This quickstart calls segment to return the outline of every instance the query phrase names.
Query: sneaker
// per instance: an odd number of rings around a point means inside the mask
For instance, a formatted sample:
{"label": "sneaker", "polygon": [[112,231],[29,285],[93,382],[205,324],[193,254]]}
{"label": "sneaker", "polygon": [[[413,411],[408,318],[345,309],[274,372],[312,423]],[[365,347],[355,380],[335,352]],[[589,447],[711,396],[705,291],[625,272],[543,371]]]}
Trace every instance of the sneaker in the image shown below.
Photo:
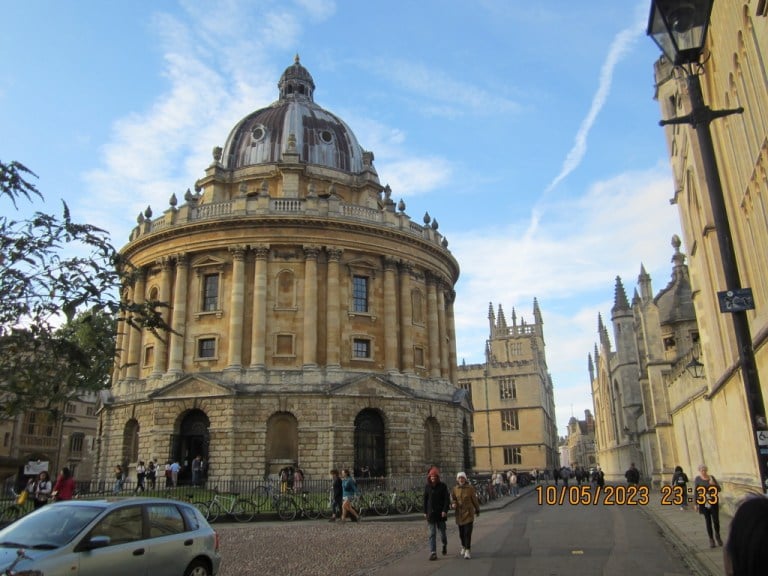
{"label": "sneaker", "polygon": [[437,560],[437,554],[434,552],[433,551],[430,555],[429,559],[430,561],[434,561]]}
{"label": "sneaker", "polygon": [[467,550],[463,547],[462,547],[459,554],[460,557],[463,557],[466,551]]}
{"label": "sneaker", "polygon": [[444,555],[444,557],[447,553],[447,544],[443,544],[442,549],[442,555]]}
{"label": "sneaker", "polygon": [[464,555],[464,559],[471,559],[470,549],[466,549]]}

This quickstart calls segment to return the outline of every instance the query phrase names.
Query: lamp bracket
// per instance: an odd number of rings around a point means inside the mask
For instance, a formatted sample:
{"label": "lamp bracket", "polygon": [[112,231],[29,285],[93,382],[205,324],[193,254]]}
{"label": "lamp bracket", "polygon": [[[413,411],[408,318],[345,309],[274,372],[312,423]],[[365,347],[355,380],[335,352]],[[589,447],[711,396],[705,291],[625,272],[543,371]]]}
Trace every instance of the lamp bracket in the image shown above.
{"label": "lamp bracket", "polygon": [[740,107],[731,109],[711,110],[708,106],[704,108],[680,117],[659,121],[660,126],[670,125],[689,124],[695,128],[700,124],[708,124],[715,119],[735,114],[740,114],[744,112],[744,108]]}

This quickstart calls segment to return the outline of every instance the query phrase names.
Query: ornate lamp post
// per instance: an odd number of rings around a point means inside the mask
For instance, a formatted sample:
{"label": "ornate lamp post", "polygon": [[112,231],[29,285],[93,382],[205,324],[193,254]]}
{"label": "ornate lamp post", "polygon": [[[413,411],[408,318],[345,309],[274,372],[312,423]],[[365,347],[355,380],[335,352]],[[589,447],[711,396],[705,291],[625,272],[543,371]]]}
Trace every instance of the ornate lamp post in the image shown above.
{"label": "ornate lamp post", "polygon": [[742,287],[711,133],[709,124],[715,119],[732,114],[743,112],[743,108],[713,111],[704,102],[699,75],[704,72],[700,60],[705,42],[714,0],[652,0],[647,32],[672,64],[685,74],[691,106],[691,114],[668,120],[662,120],[659,125],[676,124],[690,124],[695,130],[701,152],[701,159],[719,247],[726,289],[718,294],[721,312],[729,312],[732,316],[739,357],[739,363],[746,393],[746,398],[757,459],[758,471],[763,491],[768,493],[768,434],[763,401],[746,310],[754,308],[750,290]]}

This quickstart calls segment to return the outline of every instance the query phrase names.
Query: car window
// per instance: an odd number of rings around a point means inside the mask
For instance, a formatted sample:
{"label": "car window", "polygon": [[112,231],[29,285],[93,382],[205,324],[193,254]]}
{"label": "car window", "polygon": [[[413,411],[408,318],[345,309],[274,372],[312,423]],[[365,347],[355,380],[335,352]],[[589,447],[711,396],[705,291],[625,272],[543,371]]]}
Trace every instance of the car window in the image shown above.
{"label": "car window", "polygon": [[186,521],[187,526],[189,530],[194,531],[199,529],[203,523],[203,519],[197,509],[189,506],[181,506],[181,511]]}
{"label": "car window", "polygon": [[184,521],[180,512],[176,506],[171,504],[152,504],[148,506],[148,513],[150,537],[160,537],[180,533],[185,531],[185,526]]}
{"label": "car window", "polygon": [[94,528],[91,532],[90,536],[109,536],[111,545],[127,543],[142,539],[142,511],[140,506],[131,506],[118,509],[110,513],[101,520]]}

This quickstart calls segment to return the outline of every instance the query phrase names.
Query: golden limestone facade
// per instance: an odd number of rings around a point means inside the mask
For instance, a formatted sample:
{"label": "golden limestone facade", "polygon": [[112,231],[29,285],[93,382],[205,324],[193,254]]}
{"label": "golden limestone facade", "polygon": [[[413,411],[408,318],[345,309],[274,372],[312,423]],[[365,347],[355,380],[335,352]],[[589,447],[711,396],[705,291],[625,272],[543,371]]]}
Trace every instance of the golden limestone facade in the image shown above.
{"label": "golden limestone facade", "polygon": [[482,473],[514,469],[524,471],[552,469],[558,463],[557,448],[558,440],[554,404],[553,384],[547,368],[542,318],[538,303],[534,300],[534,323],[519,321],[513,309],[510,326],[500,305],[496,315],[491,304],[488,316],[490,328],[489,339],[486,343],[486,362],[482,364],[463,364],[458,367],[458,385],[470,393],[474,411],[472,436],[474,468]]}
{"label": "golden limestone facade", "polygon": [[[668,482],[674,466],[681,465],[691,478],[704,462],[724,487],[720,497],[728,510],[747,492],[761,491],[755,436],[750,424],[750,412],[765,414],[765,405],[749,409],[731,314],[721,312],[717,293],[725,290],[723,267],[698,138],[692,126],[682,123],[664,128],[669,149],[675,187],[672,201],[678,206],[688,265],[675,264],[678,288],[688,282],[689,301],[679,300],[678,310],[658,309],[641,273],[638,305],[633,300],[634,332],[638,347],[625,346],[622,366],[639,366],[640,378],[618,377],[612,367],[621,365],[605,345],[595,351],[597,361],[592,375],[600,462],[618,475],[633,457],[655,483]],[[740,0],[731,2],[715,2],[700,72],[704,102],[712,111],[743,107],[745,112],[713,120],[710,127],[741,284],[752,289],[755,310],[746,311],[763,399],[768,398],[768,276],[765,269],[768,250],[768,65],[768,4],[763,0]],[[662,57],[654,66],[661,119],[671,119],[689,114],[692,108],[684,76]],[[628,311],[619,309],[613,325],[632,329],[632,324],[623,320]],[[703,374],[687,369],[694,359],[703,365]],[[763,446],[762,462],[768,461],[768,446]]]}
{"label": "golden limestone facade", "polygon": [[[768,26],[768,7],[764,0],[741,0],[732,2],[714,2],[701,79],[704,101],[713,110],[743,107],[745,112],[713,120],[710,126],[741,283],[752,290],[755,308],[746,312],[763,398],[768,398],[768,276],[765,269],[768,250]],[[677,399],[672,404],[678,458],[693,470],[702,460],[724,485],[723,496],[727,503],[735,502],[745,492],[760,489],[755,443],[731,314],[720,312],[717,293],[726,289],[723,279],[723,267],[697,138],[691,125],[665,127],[675,182],[674,201],[679,208],[684,243],[687,249],[695,310],[701,337],[701,361],[704,365],[705,393]],[[662,119],[683,116],[691,110],[685,83],[666,62],[660,60],[655,70]],[[755,412],[765,414],[765,405],[755,407]],[[764,454],[761,465],[765,468],[768,458]]]}
{"label": "golden limestone facade", "polygon": [[166,317],[175,332],[166,336],[125,328],[117,341],[120,355],[102,411],[101,474],[107,476],[117,462],[133,467],[138,460],[178,460],[188,475],[190,461],[200,453],[213,479],[245,480],[272,474],[288,465],[302,467],[309,477],[325,477],[331,467],[369,468],[375,476],[420,472],[432,463],[453,471],[469,466],[463,455],[469,453],[471,414],[467,394],[457,388],[453,299],[459,268],[434,220],[425,215],[422,225],[411,220],[401,199],[396,205],[388,186],[381,185],[373,165],[373,154],[362,149],[346,123],[313,102],[314,80],[297,58],[279,79],[280,99],[242,119],[232,130],[223,148],[215,147],[212,164],[181,204],[172,196],[169,208],[156,218],[145,211],[122,253],[140,271],[124,295],[130,300],[168,302]]}

